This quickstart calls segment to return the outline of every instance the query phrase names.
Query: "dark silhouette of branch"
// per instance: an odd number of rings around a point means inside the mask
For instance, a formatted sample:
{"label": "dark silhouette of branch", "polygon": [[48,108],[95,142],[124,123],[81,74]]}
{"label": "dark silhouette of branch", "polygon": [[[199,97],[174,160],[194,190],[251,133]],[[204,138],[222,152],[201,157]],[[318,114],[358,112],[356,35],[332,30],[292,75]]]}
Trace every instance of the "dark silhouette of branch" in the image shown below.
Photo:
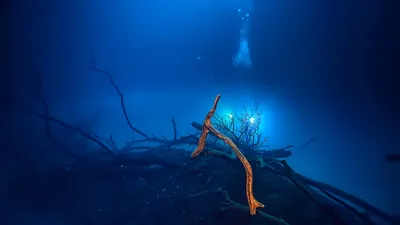
{"label": "dark silhouette of branch", "polygon": [[[33,70],[34,76],[35,76],[38,83],[37,84],[36,93],[37,91],[36,95],[43,106],[44,108],[44,115],[46,118],[49,117],[49,108],[46,100],[44,97],[42,92],[43,88],[43,78],[37,68],[34,68],[34,72]],[[52,137],[50,124],[47,119],[45,122],[46,131],[49,137]]]}
{"label": "dark silhouette of branch", "polygon": [[131,130],[139,134],[145,138],[146,139],[150,138],[147,135],[139,130],[133,126],[127,113],[124,101],[124,96],[123,94],[115,83],[113,78],[111,74],[108,72],[104,70],[95,67],[95,61],[93,58],[92,63],[92,64],[89,68],[89,69],[103,74],[107,76],[114,89],[115,89],[118,94],[120,98],[120,102],[124,115],[126,121]]}
{"label": "dark silhouette of branch", "polygon": [[176,123],[174,118],[172,118],[173,130],[174,133],[173,140],[176,140],[177,138],[177,132]]}
{"label": "dark silhouette of branch", "polygon": [[104,149],[108,152],[114,154],[112,150],[105,145],[99,140],[88,133],[77,127],[71,126],[73,125],[68,124],[57,118],[53,117],[49,115],[47,117],[45,116],[28,109],[22,108],[20,108],[20,110],[32,115],[43,120],[48,121],[54,122],[68,129],[76,132],[80,134],[84,137],[94,142]]}
{"label": "dark silhouette of branch", "polygon": [[[367,211],[372,213],[383,220],[392,225],[397,224],[397,223],[393,217],[368,203],[361,199],[355,196],[345,192],[328,184],[313,180],[307,177],[297,173],[292,170],[288,174],[290,167],[286,167],[282,164],[276,164],[273,166],[266,164],[260,163],[262,164],[258,164],[258,167],[263,168],[282,176],[289,177],[295,177],[299,181],[304,184],[327,192],[335,195],[350,202]],[[276,159],[272,161],[277,161]],[[330,198],[334,200],[336,199]],[[278,161],[281,162],[283,161]]]}
{"label": "dark silhouette of branch", "polygon": [[51,131],[51,126],[49,118],[51,117],[50,114],[50,110],[47,102],[45,97],[43,95],[43,77],[38,68],[32,65],[31,65],[33,70],[33,74],[35,77],[37,82],[36,87],[36,96],[44,108],[44,116],[43,114],[45,126],[45,131],[51,144],[65,153],[74,158],[79,157],[75,154],[74,154],[66,148],[59,143],[54,137]]}
{"label": "dark silhouette of branch", "polygon": [[374,223],[367,217],[363,214],[361,213],[356,209],[348,204],[344,201],[335,196],[327,191],[321,188],[317,187],[318,191],[319,190],[328,197],[332,199],[334,201],[340,204],[351,212],[353,213],[369,225],[373,225]]}
{"label": "dark silhouette of branch", "polygon": [[[230,209],[237,209],[246,212],[247,212],[251,209],[247,206],[243,205],[240,203],[233,201],[230,197],[227,191],[220,189],[218,190],[207,190],[197,193],[186,196],[186,198],[192,198],[207,194],[214,193],[220,193],[224,196],[224,200],[223,203],[224,207],[221,208],[220,211],[224,211]],[[281,218],[278,218],[262,211],[259,209],[257,209],[257,214],[263,218],[269,220],[267,221],[272,221],[276,223],[276,224],[289,225],[288,223]]]}
{"label": "dark silhouette of branch", "polygon": [[317,140],[317,137],[315,137],[311,138],[311,139],[307,141],[299,147],[298,146],[297,151],[299,151],[303,149],[309,145]]}
{"label": "dark silhouette of branch", "polygon": [[[89,69],[103,74],[107,76],[108,77],[111,84],[118,94],[120,98],[120,102],[123,112],[126,121],[131,130],[137,133],[142,136],[145,140],[136,140],[129,142],[127,142],[127,145],[132,145],[136,143],[145,142],[155,142],[163,144],[167,144],[168,148],[168,149],[173,145],[177,143],[182,143],[180,142],[182,141],[177,139],[177,132],[176,123],[174,118],[172,118],[173,130],[173,140],[168,140],[164,137],[160,137],[163,139],[157,138],[153,133],[152,137],[151,137],[133,126],[129,117],[126,109],[124,100],[124,96],[122,92],[116,84],[114,80],[112,74],[107,71],[97,68],[95,64],[96,62],[93,55],[92,50],[91,52],[91,65]],[[127,149],[133,149],[131,148],[124,148]],[[144,148],[142,147],[138,147],[142,149]]]}

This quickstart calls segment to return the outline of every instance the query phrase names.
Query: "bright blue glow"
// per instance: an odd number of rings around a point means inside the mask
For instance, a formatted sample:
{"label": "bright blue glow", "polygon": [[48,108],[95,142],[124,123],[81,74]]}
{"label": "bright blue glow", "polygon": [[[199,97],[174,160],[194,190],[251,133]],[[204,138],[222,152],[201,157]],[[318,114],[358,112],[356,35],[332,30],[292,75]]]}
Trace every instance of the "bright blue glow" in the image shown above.
{"label": "bright blue glow", "polygon": [[250,57],[249,50],[248,42],[247,39],[243,39],[245,40],[241,40],[240,43],[239,51],[233,59],[233,64],[236,68],[237,67],[251,68],[252,64]]}
{"label": "bright blue glow", "polygon": [[251,68],[252,64],[252,62],[250,58],[249,48],[248,37],[247,37],[249,30],[249,20],[250,16],[248,12],[247,14],[245,11],[246,10],[238,9],[238,16],[239,16],[241,20],[242,26],[241,25],[239,44],[239,49],[237,53],[233,58],[233,67]]}
{"label": "bright blue glow", "polygon": [[227,116],[231,119],[233,118],[233,115],[231,113]]}
{"label": "bright blue glow", "polygon": [[253,118],[249,118],[251,119],[249,120],[252,125],[255,121],[255,118],[251,117]]}

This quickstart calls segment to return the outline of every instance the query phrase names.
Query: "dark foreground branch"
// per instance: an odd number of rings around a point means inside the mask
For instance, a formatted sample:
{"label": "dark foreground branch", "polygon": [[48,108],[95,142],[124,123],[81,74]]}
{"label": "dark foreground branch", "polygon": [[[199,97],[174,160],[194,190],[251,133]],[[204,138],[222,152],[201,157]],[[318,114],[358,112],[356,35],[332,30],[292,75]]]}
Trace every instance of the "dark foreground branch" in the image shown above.
{"label": "dark foreground branch", "polygon": [[[224,201],[223,203],[224,207],[220,209],[220,211],[224,211],[230,209],[237,209],[246,212],[247,212],[251,209],[249,207],[241,204],[232,200],[226,190],[207,190],[202,192],[201,192],[187,196],[187,198],[190,198],[213,193],[219,193],[223,195],[224,197]],[[280,219],[262,211],[258,209],[257,210],[257,214],[263,218],[281,225],[290,225],[282,219]]]}
{"label": "dark foreground branch", "polygon": [[345,192],[328,184],[316,181],[301,175],[299,175],[300,179],[306,184],[329,192],[349,201],[356,205],[373,214],[374,214],[384,220],[390,224],[394,225],[397,224],[397,223],[393,217],[377,208],[366,202],[355,196]]}
{"label": "dark foreground branch", "polygon": [[[297,173],[283,160],[273,160],[284,163],[276,163],[269,165],[271,163],[257,163],[258,167],[266,169],[278,174],[286,177],[294,182],[298,182],[303,185],[314,187],[322,191],[324,194],[328,192],[327,197],[340,204],[354,213],[354,208],[347,208],[348,204],[341,204],[342,202],[335,201],[339,198],[332,198],[333,195],[335,195],[350,202],[366,211],[371,213],[375,215],[390,224],[393,225],[397,224],[396,220],[393,217],[377,208],[353,195],[347,193],[343,191],[328,184],[316,181]],[[369,221],[369,219],[365,217],[360,213],[356,213],[354,214],[358,216],[364,221]]]}

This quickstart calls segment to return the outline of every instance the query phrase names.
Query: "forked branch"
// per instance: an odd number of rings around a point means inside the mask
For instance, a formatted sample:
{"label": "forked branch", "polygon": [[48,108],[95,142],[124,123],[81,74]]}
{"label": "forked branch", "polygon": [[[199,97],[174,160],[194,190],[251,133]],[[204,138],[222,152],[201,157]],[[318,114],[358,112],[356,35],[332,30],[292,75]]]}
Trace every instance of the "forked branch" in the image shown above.
{"label": "forked branch", "polygon": [[227,144],[235,153],[243,165],[246,171],[246,194],[248,201],[250,212],[251,215],[255,215],[257,208],[261,208],[265,206],[254,198],[253,191],[253,174],[252,169],[250,164],[246,158],[232,140],[227,137],[214,128],[211,123],[211,119],[215,112],[219,101],[221,96],[218,94],[215,99],[214,104],[210,111],[207,114],[205,118],[201,135],[198,144],[198,146],[192,154],[191,153],[192,158],[197,157],[204,149],[205,144],[207,136],[210,131],[216,136]]}
{"label": "forked branch", "polygon": [[95,66],[95,62],[96,61],[92,60],[92,65],[88,68],[91,70],[101,73],[105,75],[109,78],[111,84],[118,94],[120,98],[120,102],[123,112],[125,119],[127,123],[131,130],[139,134],[145,138],[145,139],[149,139],[149,137],[144,133],[139,130],[133,126],[127,113],[124,100],[124,96],[123,94],[115,83],[113,78],[111,74],[108,72],[104,70],[100,69]]}

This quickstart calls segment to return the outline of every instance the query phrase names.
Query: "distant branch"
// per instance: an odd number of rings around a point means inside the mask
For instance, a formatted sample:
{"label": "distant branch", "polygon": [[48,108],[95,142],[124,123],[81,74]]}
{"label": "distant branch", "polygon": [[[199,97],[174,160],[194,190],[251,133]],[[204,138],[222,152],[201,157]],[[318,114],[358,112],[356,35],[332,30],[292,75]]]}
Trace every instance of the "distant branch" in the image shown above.
{"label": "distant branch", "polygon": [[315,137],[311,138],[311,139],[307,141],[303,144],[297,148],[297,151],[299,151],[303,149],[309,145],[317,140],[317,137]]}
{"label": "distant branch", "polygon": [[[70,151],[59,143],[54,137],[51,130],[51,126],[49,118],[51,118],[50,114],[50,110],[47,102],[45,97],[43,95],[43,77],[41,73],[37,67],[33,65],[30,66],[32,66],[33,74],[37,83],[36,84],[36,96],[42,105],[44,109],[44,115],[42,116],[45,124],[45,131],[48,137],[50,144],[59,149],[70,156],[74,158],[78,157]],[[35,114],[30,113],[33,115]]]}
{"label": "distant branch", "polygon": [[75,127],[62,121],[62,120],[56,118],[49,115],[49,116],[40,115],[40,114],[30,110],[26,109],[21,109],[21,110],[38,118],[42,119],[46,121],[51,121],[56,123],[70,130],[77,132],[83,136],[84,137],[94,142],[110,153],[114,154],[112,150],[105,145],[99,140],[88,133],[77,127]]}
{"label": "distant branch", "polygon": [[178,139],[177,138],[177,132],[176,123],[174,118],[172,118],[173,130],[174,133],[172,134],[174,134],[173,139],[174,140]]}
{"label": "distant branch", "polygon": [[124,101],[124,96],[114,81],[114,80],[111,74],[108,72],[104,70],[96,68],[95,64],[95,60],[93,58],[92,63],[92,64],[89,68],[89,69],[103,74],[107,76],[114,89],[115,89],[118,94],[120,98],[120,102],[124,115],[126,121],[131,130],[139,134],[145,138],[148,139],[149,137],[144,133],[137,129],[133,126],[127,113]]}

